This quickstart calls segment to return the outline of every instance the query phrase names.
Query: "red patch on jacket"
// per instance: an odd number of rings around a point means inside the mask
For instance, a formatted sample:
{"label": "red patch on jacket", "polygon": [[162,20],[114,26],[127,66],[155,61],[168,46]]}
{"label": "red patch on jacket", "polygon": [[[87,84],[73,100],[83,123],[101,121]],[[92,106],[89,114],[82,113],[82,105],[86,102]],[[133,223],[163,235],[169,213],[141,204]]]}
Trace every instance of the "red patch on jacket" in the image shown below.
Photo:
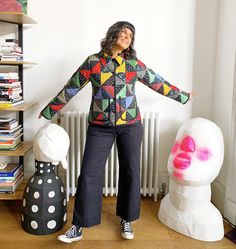
{"label": "red patch on jacket", "polygon": [[50,105],[50,108],[55,111],[59,111],[61,109],[65,106],[65,104],[62,104],[58,105]]}
{"label": "red patch on jacket", "polygon": [[90,70],[80,70],[80,73],[87,79],[89,79],[90,75]]}

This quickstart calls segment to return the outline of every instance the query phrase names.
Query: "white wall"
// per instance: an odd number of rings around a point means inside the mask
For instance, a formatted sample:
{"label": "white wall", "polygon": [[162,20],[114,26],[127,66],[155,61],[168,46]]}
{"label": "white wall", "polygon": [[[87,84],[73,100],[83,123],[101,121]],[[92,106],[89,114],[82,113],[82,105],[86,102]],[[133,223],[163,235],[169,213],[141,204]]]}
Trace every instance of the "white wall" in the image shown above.
{"label": "white wall", "polygon": [[[25,29],[24,42],[24,48],[25,58],[38,62],[38,65],[25,71],[25,100],[30,101],[37,101],[39,105],[25,113],[25,138],[30,140],[39,127],[48,122],[44,119],[38,120],[37,116],[41,110],[57,93],[61,89],[72,74],[88,55],[100,50],[100,40],[104,37],[108,27],[118,20],[127,20],[134,24],[137,32],[135,45],[139,58],[169,81],[187,92],[192,90],[194,31],[195,0],[147,0],[144,5],[143,1],[129,0],[120,0],[117,7],[108,0],[98,0],[80,1],[72,0],[67,2],[60,0],[49,1],[43,0],[39,1],[29,0],[29,15],[36,19],[38,23],[31,28]],[[161,171],[166,175],[166,165],[169,152],[177,131],[182,122],[189,118],[191,114],[191,104],[183,105],[156,93],[140,83],[137,83],[137,95],[141,111],[150,110],[159,112],[161,117],[161,142],[160,155]],[[76,95],[64,109],[78,109],[82,111],[88,111],[91,97],[91,86],[89,85]],[[33,157],[32,152],[27,158],[27,169],[33,170]]]}
{"label": "white wall", "polygon": [[215,56],[218,18],[219,0],[196,0],[195,21],[194,44],[193,83],[193,89],[196,94],[196,96],[192,106],[192,117],[201,117],[205,118],[212,119],[213,99],[214,80],[215,66]]}
{"label": "white wall", "polygon": [[215,74],[213,93],[214,98],[213,99],[214,106],[213,111],[213,120],[220,125],[224,136],[225,144],[225,157],[223,167],[218,178],[215,183],[215,199],[218,205],[222,205],[222,211],[224,202],[227,171],[229,167],[229,161],[230,124],[232,107],[234,74],[235,74],[234,70],[236,50],[236,0],[220,0],[219,13],[219,17],[217,39],[216,57]]}

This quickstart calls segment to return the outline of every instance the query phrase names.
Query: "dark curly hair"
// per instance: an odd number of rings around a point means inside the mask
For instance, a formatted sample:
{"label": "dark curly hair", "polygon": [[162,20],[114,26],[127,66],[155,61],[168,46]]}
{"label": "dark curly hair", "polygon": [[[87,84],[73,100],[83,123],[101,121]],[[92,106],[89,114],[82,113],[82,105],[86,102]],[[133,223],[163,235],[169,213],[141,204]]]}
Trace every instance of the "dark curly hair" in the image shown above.
{"label": "dark curly hair", "polygon": [[112,56],[111,48],[112,50],[112,48],[115,44],[118,38],[118,35],[120,31],[124,28],[127,28],[131,30],[133,34],[133,37],[130,45],[127,49],[122,51],[122,55],[123,55],[125,59],[131,59],[136,57],[136,52],[133,47],[134,43],[135,31],[135,27],[130,23],[126,21],[118,21],[109,28],[104,39],[101,40],[101,49],[109,55]]}

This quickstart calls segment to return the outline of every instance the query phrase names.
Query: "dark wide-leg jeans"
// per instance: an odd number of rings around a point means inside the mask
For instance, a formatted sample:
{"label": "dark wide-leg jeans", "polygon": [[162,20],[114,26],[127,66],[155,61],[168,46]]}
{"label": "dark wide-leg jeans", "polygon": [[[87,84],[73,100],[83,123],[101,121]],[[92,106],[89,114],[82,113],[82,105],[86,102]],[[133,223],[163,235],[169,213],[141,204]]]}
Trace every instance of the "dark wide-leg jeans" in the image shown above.
{"label": "dark wide-leg jeans", "polygon": [[132,221],[139,218],[140,212],[140,159],[141,143],[143,135],[143,127],[141,123],[136,123],[131,125],[122,125],[114,127],[110,127],[98,126],[90,124],[88,127],[85,148],[82,163],[81,172],[78,179],[78,183],[74,207],[74,211],[72,224],[84,227],[88,227],[100,224],[101,220],[102,200],[102,194],[104,179],[105,165],[115,139],[116,139],[119,163],[119,174],[118,193],[116,209],[116,215],[127,221]]}

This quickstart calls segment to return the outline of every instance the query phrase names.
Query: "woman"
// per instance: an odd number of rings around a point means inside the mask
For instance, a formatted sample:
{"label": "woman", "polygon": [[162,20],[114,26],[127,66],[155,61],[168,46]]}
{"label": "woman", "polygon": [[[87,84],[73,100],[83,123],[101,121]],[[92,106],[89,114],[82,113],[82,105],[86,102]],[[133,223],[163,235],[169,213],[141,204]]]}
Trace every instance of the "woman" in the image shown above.
{"label": "woman", "polygon": [[119,180],[116,213],[121,219],[121,234],[124,239],[132,239],[134,236],[131,226],[131,221],[138,219],[140,214],[140,153],[143,130],[140,114],[135,95],[135,84],[138,80],[157,92],[163,95],[171,98],[183,104],[192,98],[192,93],[187,93],[170,84],[139,60],[133,47],[135,32],[135,28],[130,22],[120,21],[110,27],[107,32],[106,36],[101,43],[101,51],[88,57],[73,75],[56,97],[51,100],[41,113],[46,119],[51,119],[56,112],[65,106],[67,102],[90,81],[92,82],[93,92],[89,115],[89,123],[81,171],[79,178],[74,208],[72,226],[65,234],[58,237],[59,240],[69,243],[82,239],[82,227],[90,227],[94,225],[100,224],[101,214],[103,181],[105,164],[114,141],[116,139],[119,161]]}

